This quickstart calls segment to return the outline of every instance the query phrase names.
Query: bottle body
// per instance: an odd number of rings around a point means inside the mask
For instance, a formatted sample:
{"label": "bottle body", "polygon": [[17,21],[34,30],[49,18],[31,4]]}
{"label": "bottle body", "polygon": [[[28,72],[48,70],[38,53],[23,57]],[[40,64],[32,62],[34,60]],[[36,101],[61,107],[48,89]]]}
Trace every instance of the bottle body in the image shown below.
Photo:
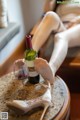
{"label": "bottle body", "polygon": [[40,76],[39,75],[36,71],[34,65],[34,60],[29,60],[31,61],[27,60],[26,59],[26,63],[28,67],[29,73],[29,78],[28,76],[29,81],[31,84],[35,84],[39,83]]}
{"label": "bottle body", "polygon": [[25,38],[27,38],[28,49],[27,47],[27,50],[25,52],[25,62],[28,68],[29,72],[29,78],[28,76],[29,81],[31,84],[35,84],[39,83],[40,76],[39,75],[36,71],[35,69],[34,62],[34,61],[37,56],[37,52],[36,51],[32,49],[32,46],[30,42],[31,42],[30,38],[32,37],[29,36]]}

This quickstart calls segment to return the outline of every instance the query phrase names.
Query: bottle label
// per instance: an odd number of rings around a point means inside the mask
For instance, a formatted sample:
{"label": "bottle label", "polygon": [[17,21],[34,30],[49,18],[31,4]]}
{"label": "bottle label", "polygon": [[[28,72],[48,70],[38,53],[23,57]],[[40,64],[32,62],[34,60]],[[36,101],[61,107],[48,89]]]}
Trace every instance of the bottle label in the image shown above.
{"label": "bottle label", "polygon": [[29,75],[30,77],[34,77],[38,75],[38,74],[35,70],[34,65],[34,61],[27,61],[26,59],[26,64],[29,70]]}

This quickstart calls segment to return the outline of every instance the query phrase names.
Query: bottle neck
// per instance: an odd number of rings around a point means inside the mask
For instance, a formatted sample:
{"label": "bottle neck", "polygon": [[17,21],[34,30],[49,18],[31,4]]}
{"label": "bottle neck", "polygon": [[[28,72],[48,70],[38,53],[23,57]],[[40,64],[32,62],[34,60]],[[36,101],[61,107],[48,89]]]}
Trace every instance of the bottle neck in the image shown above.
{"label": "bottle neck", "polygon": [[31,36],[32,35],[27,35],[26,38],[26,45],[27,49],[32,49]]}
{"label": "bottle neck", "polygon": [[26,38],[27,50],[26,48],[25,55],[25,60],[31,61],[35,59],[37,57],[37,53],[34,49],[33,51],[31,40],[31,35],[27,35]]}

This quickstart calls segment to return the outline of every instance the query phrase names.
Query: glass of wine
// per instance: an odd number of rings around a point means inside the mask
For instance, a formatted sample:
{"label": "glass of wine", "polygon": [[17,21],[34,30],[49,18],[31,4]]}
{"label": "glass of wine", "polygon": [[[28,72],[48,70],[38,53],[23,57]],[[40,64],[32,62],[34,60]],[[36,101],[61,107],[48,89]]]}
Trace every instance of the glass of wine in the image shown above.
{"label": "glass of wine", "polygon": [[21,80],[28,78],[29,75],[28,68],[25,63],[24,60],[25,59],[19,59],[15,61],[14,64],[14,71],[13,69],[16,80],[17,79],[23,79]]}

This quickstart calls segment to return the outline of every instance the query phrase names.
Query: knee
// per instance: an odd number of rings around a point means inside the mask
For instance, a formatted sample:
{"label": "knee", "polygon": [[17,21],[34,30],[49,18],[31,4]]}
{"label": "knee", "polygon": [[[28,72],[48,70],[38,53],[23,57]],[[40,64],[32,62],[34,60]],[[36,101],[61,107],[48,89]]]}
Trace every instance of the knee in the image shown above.
{"label": "knee", "polygon": [[54,42],[60,41],[68,43],[68,39],[65,37],[64,33],[57,33],[54,38]]}
{"label": "knee", "polygon": [[63,39],[58,32],[54,37],[54,43],[59,42],[57,41],[63,40]]}
{"label": "knee", "polygon": [[59,25],[60,19],[58,15],[54,12],[52,11],[48,11],[50,12],[47,12],[44,18],[51,24],[57,26]]}

